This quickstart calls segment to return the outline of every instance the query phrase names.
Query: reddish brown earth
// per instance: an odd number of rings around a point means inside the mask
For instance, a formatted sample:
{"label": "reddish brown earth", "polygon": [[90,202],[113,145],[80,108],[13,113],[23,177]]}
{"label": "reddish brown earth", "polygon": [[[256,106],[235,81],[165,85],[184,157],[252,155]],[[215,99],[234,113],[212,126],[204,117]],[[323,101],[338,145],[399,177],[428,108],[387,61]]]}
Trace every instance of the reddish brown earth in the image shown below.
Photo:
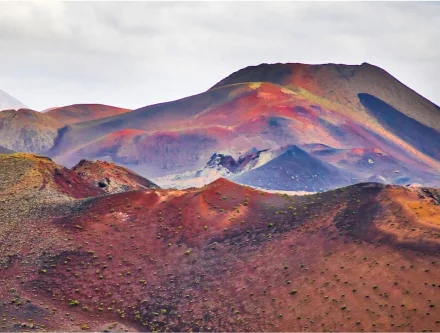
{"label": "reddish brown earth", "polygon": [[104,161],[92,161],[82,160],[71,169],[79,176],[95,186],[100,188],[107,193],[113,193],[124,192],[134,190],[141,190],[159,188],[156,184],[123,167]]}
{"label": "reddish brown earth", "polygon": [[[439,190],[365,183],[309,196],[293,196],[265,193],[221,179],[202,188],[183,191],[152,189],[92,197],[84,191],[77,200],[78,192],[65,195],[64,200],[41,202],[37,197],[48,193],[48,185],[41,191],[35,188],[47,168],[46,159],[10,157],[7,180],[1,172],[0,205],[0,295],[1,331],[37,330],[92,331],[119,329],[146,331],[436,331],[440,328],[440,264],[438,260],[440,232],[440,194]],[[65,172],[64,177],[72,182],[79,175]],[[27,201],[28,209],[16,209]],[[33,162],[32,167],[17,166]],[[21,191],[11,188],[16,182]],[[36,178],[25,177],[20,170]]]}
{"label": "reddish brown earth", "polygon": [[46,113],[53,118],[65,124],[70,124],[93,120],[112,116],[129,112],[132,110],[99,104],[75,104],[70,106],[58,107],[49,109]]}

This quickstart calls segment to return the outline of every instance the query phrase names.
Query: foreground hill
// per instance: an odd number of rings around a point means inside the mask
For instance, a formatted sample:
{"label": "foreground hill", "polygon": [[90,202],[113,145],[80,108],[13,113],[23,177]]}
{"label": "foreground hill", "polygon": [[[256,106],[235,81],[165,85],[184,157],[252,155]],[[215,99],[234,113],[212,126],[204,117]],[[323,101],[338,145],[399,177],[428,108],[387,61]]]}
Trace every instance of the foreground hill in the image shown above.
{"label": "foreground hill", "polygon": [[0,111],[4,110],[15,109],[27,108],[27,106],[22,103],[2,90],[0,90]]}
{"label": "foreground hill", "polygon": [[[15,213],[13,207],[25,203],[31,207],[34,200],[36,206],[102,195],[114,192],[123,192],[137,189],[158,188],[154,183],[126,169],[108,162],[96,161],[82,161],[73,169],[66,168],[55,163],[49,158],[27,153],[14,153],[12,154],[0,154],[0,195],[3,199],[4,209],[11,214]],[[9,207],[6,203],[14,202],[14,206]]]}
{"label": "foreground hill", "polygon": [[[236,160],[252,148],[259,150],[275,150],[285,146],[295,145],[299,147],[326,145],[338,151],[364,151],[365,155],[357,160],[339,155],[332,160],[321,155],[314,157],[337,168],[343,173],[353,173],[357,182],[373,179],[407,183],[420,182],[432,185],[439,185],[440,153],[437,143],[440,139],[440,109],[404,85],[380,68],[367,64],[356,66],[330,64],[322,65],[287,64],[264,64],[245,68],[223,80],[206,92],[179,100],[150,106],[110,117],[69,125],[61,130],[54,147],[47,153],[58,162],[68,166],[74,165],[81,159],[105,159],[125,166],[141,174],[156,178],[202,169],[213,153],[230,155]],[[369,152],[379,151],[387,158],[373,170],[363,168],[361,172],[356,170],[356,165],[369,162]],[[405,175],[394,175],[394,170],[404,171]],[[280,181],[271,184],[282,183],[284,176],[279,174]],[[311,170],[315,175],[320,170]]]}
{"label": "foreground hill", "polygon": [[[57,199],[70,198],[81,198],[97,196],[104,193],[101,189],[91,184],[79,176],[73,171],[56,164],[51,159],[33,154],[17,153],[0,155],[0,194],[6,201],[12,201],[18,198],[31,197],[37,199],[46,198],[53,201]],[[10,206],[8,211],[14,213]]]}
{"label": "foreground hill", "polygon": [[[220,179],[202,188],[182,191],[151,189],[52,203],[52,209],[41,203],[19,214],[19,223],[0,228],[0,283],[2,330],[9,331],[27,330],[98,331],[102,330],[159,331],[407,331],[438,330],[440,299],[438,291],[440,275],[438,259],[440,228],[440,194],[436,189],[404,187],[366,183],[308,196],[290,196],[265,193]],[[1,221],[12,221],[5,217],[18,201],[14,199],[0,209]],[[0,192],[2,201],[9,194],[6,185]],[[24,192],[18,190],[16,199]]]}

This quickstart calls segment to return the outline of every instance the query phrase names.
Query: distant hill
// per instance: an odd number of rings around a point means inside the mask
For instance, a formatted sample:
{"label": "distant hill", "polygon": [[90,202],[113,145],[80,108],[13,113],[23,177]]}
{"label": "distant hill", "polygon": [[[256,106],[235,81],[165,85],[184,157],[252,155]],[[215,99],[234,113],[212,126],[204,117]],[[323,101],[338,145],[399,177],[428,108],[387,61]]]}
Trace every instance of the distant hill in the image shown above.
{"label": "distant hill", "polygon": [[290,146],[283,149],[273,158],[262,165],[236,176],[232,176],[231,179],[237,182],[262,188],[281,190],[298,191],[308,191],[312,192],[346,185],[352,183],[352,176],[348,173],[343,174],[339,169],[334,166],[308,154],[308,153],[296,146]]}
{"label": "distant hill", "polygon": [[93,119],[97,119],[127,112],[131,110],[118,108],[110,106],[95,104],[79,104],[64,107],[54,108],[46,112],[38,112],[30,109],[20,108],[17,110],[5,110],[0,113],[0,143],[7,148],[17,151],[35,153],[47,153],[55,144],[58,137],[65,129],[68,124],[80,122]]}
{"label": "distant hill", "polygon": [[43,153],[47,151],[53,146],[58,135],[58,130],[65,125],[45,114],[28,109],[19,109],[17,110],[7,110],[0,112],[0,144],[5,147],[14,151],[38,153]]}
{"label": "distant hill", "polygon": [[220,178],[226,178],[235,182],[255,187],[280,191],[295,191],[318,192],[359,182],[376,181],[387,184],[394,184],[405,185],[414,183],[434,185],[440,183],[440,176],[434,172],[422,171],[421,165],[407,163],[385,153],[379,149],[352,148],[348,149],[338,149],[322,144],[307,144],[300,147],[292,145],[279,148],[259,151],[260,150],[252,149],[244,153],[237,159],[230,155],[214,153],[204,167],[197,170],[173,174],[156,178],[155,181],[163,187],[175,187],[181,189],[196,186],[202,186]]}
{"label": "distant hill", "polygon": [[52,117],[65,124],[71,124],[76,123],[108,117],[129,112],[132,110],[127,109],[119,108],[111,106],[99,104],[75,104],[70,106],[58,107],[52,108],[46,111],[45,113]]}

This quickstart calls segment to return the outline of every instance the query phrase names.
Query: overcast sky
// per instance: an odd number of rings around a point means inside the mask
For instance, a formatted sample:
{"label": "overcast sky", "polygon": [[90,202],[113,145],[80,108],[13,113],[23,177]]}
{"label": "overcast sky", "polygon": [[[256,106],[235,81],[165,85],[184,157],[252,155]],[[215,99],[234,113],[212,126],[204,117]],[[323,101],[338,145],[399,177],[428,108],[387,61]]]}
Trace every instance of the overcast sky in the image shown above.
{"label": "overcast sky", "polygon": [[243,67],[265,63],[287,62],[360,64],[366,62],[380,66],[407,85],[440,106],[440,3],[319,2],[190,2],[21,2],[0,2],[0,88],[35,110],[77,103],[100,103],[130,108],[136,108],[159,102],[169,101],[204,91],[229,74]]}

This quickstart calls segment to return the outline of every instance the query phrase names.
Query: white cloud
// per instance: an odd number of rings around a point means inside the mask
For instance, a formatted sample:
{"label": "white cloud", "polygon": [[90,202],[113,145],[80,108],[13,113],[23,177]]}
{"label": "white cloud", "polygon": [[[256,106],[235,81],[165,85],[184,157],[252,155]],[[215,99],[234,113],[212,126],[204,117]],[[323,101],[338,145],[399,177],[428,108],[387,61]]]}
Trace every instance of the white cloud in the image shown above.
{"label": "white cloud", "polygon": [[183,97],[206,90],[222,78],[243,67],[264,62],[344,63],[359,64],[365,61],[378,65],[424,96],[439,104],[440,76],[440,5],[436,3],[330,2],[190,2],[0,2],[0,61],[1,65],[0,87],[33,108],[42,109],[52,106],[83,102],[97,102],[132,108]]}

